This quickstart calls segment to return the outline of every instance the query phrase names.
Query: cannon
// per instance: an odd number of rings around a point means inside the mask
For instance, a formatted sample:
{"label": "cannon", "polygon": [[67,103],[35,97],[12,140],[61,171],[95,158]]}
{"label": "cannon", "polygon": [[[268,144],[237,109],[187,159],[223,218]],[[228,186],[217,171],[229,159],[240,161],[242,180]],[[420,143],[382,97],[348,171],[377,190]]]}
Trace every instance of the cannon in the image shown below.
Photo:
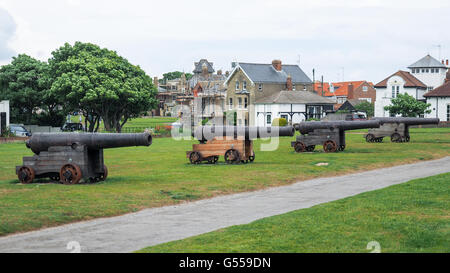
{"label": "cannon", "polygon": [[253,140],[259,138],[264,138],[286,136],[293,136],[295,132],[293,126],[277,127],[255,127],[233,126],[199,126],[192,132],[192,136],[201,143],[193,145],[192,151],[187,151],[186,155],[191,164],[199,164],[205,161],[211,164],[217,163],[220,156],[224,156],[225,162],[229,164],[244,163],[253,162],[255,158],[255,154],[253,148]]}
{"label": "cannon", "polygon": [[316,145],[322,145],[325,152],[333,152],[342,151],[346,148],[345,135],[345,131],[350,130],[372,128],[376,128],[380,127],[380,122],[376,120],[371,120],[367,121],[319,121],[303,122],[295,125],[294,128],[302,134],[296,137],[296,141],[291,142],[291,148],[292,146],[297,153],[306,152],[310,152],[314,151]]}
{"label": "cannon", "polygon": [[108,175],[108,170],[104,162],[103,149],[112,148],[134,146],[149,146],[152,142],[152,136],[148,133],[132,134],[110,133],[34,133],[30,139],[26,141],[26,146],[33,151],[34,155],[30,157],[23,157],[23,165],[16,167],[16,173],[20,182],[27,184],[32,182],[36,178],[49,178],[54,181],[59,181],[65,184],[76,184],[82,180],[91,182],[104,181]]}
{"label": "cannon", "polygon": [[380,123],[380,127],[376,129],[369,129],[368,133],[364,136],[367,142],[382,142],[384,137],[390,137],[391,142],[410,142],[409,126],[416,125],[420,125],[439,124],[439,118],[421,118],[399,117],[375,117],[370,120],[378,120]]}

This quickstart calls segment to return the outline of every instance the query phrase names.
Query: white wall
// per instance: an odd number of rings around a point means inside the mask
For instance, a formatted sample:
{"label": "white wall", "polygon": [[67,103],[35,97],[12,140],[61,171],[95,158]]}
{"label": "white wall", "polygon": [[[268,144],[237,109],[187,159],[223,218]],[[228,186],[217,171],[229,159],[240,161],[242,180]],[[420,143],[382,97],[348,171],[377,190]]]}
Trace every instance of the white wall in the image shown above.
{"label": "white wall", "polygon": [[447,106],[450,105],[450,97],[429,97],[431,98],[427,98],[427,103],[430,103],[432,107],[428,108],[432,111],[430,114],[426,114],[427,119],[428,118],[439,118],[441,122],[442,121],[450,121],[447,117]]}
{"label": "white wall", "polygon": [[397,85],[399,88],[399,94],[407,94],[417,99],[424,99],[423,95],[428,91],[426,90],[408,87],[404,87],[405,82],[402,77],[395,75],[388,79],[386,88],[376,88],[375,117],[389,117],[389,111],[384,111],[384,107],[391,104],[392,94],[392,89],[394,86],[396,91]]}
{"label": "white wall", "polygon": [[[279,118],[283,115],[288,115],[288,119],[291,119],[290,115],[286,114],[286,112],[291,112],[291,104],[255,104],[255,112],[254,114],[255,126],[271,126],[271,124],[267,124],[267,115],[271,113],[271,123],[275,118]],[[305,104],[292,104],[292,112],[306,112],[306,108]],[[304,114],[294,114],[292,118],[292,123],[298,123],[305,120]],[[257,112],[266,112],[265,114],[261,113],[258,116]],[[285,112],[280,114],[279,112]]]}
{"label": "white wall", "polygon": [[430,68],[426,68],[424,69],[428,69],[428,73],[426,72],[422,73],[422,69],[420,69],[420,72],[412,73],[412,71],[411,70],[411,74],[421,81],[430,88],[429,90],[436,88],[442,85],[444,82],[446,75],[446,69],[442,68],[439,68],[439,73],[431,73],[431,69]]}
{"label": "white wall", "polygon": [[[10,112],[9,101],[3,100],[5,101],[0,101],[0,112],[6,112],[6,126],[9,126],[10,120]],[[0,125],[1,127],[1,123]]]}

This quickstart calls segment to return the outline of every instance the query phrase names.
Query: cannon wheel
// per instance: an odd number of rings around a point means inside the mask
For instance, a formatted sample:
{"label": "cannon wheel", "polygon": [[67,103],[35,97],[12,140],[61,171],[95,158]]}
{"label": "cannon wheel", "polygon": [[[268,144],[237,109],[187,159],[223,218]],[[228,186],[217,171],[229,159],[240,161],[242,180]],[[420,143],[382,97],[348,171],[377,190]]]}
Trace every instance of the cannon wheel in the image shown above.
{"label": "cannon wheel", "polygon": [[102,165],[104,166],[104,173],[99,176],[99,181],[105,181],[107,179],[108,175],[108,169],[106,165]]}
{"label": "cannon wheel", "polygon": [[240,160],[240,155],[238,151],[234,149],[230,149],[226,151],[224,156],[226,163],[230,164],[235,163],[239,163],[241,159]]}
{"label": "cannon wheel", "polygon": [[304,143],[302,142],[296,142],[294,146],[295,152],[300,153],[305,151],[306,149],[306,147]]}
{"label": "cannon wheel", "polygon": [[401,138],[400,134],[396,133],[393,133],[391,136],[391,142],[401,142],[402,138]]}
{"label": "cannon wheel", "polygon": [[191,153],[189,157],[191,165],[192,164],[200,164],[202,160],[202,154],[201,156],[200,152],[195,151],[191,152]]}
{"label": "cannon wheel", "polygon": [[368,134],[365,136],[366,142],[375,142],[376,139],[374,135],[372,134]]}
{"label": "cannon wheel", "polygon": [[315,149],[315,145],[309,145],[311,146],[307,146],[306,149],[307,152],[313,152]]}
{"label": "cannon wheel", "polygon": [[338,148],[336,142],[332,140],[328,140],[324,142],[323,147],[323,148],[325,152],[336,152]]}
{"label": "cannon wheel", "polygon": [[19,169],[18,173],[18,177],[19,181],[23,184],[27,184],[32,183],[35,177],[35,173],[33,168],[27,166],[23,166]]}
{"label": "cannon wheel", "polygon": [[254,161],[255,157],[255,155],[253,151],[252,150],[252,154],[253,155],[249,156],[249,161],[252,162]]}
{"label": "cannon wheel", "polygon": [[376,138],[375,141],[376,142],[380,143],[383,142],[383,137],[378,137],[380,138]]}
{"label": "cannon wheel", "polygon": [[76,184],[80,181],[82,177],[82,173],[80,167],[75,164],[66,164],[61,168],[60,172],[60,176],[61,182],[67,185]]}

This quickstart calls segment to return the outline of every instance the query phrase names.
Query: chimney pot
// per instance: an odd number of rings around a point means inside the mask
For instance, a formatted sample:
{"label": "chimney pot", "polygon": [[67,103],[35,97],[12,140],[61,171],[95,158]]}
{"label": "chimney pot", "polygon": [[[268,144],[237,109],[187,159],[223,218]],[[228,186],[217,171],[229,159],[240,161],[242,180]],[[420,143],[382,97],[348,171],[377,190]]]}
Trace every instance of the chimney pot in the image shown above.
{"label": "chimney pot", "polygon": [[290,73],[287,78],[287,82],[286,83],[287,89],[288,91],[292,91],[293,89],[292,79]]}
{"label": "chimney pot", "polygon": [[449,60],[447,58],[446,63],[447,67],[449,64]]}
{"label": "chimney pot", "polygon": [[282,70],[282,64],[281,60],[274,60],[273,59],[272,64],[275,69],[275,70],[280,71]]}
{"label": "chimney pot", "polygon": [[217,73],[217,75],[222,75],[222,70],[218,70]]}
{"label": "chimney pot", "polygon": [[442,60],[441,63],[444,64],[444,60]]}

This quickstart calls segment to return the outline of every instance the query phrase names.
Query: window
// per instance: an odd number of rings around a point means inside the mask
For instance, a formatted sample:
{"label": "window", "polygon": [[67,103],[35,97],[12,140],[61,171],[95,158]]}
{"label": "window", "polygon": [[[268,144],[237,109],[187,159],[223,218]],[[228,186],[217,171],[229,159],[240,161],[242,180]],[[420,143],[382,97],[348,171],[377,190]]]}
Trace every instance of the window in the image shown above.
{"label": "window", "polygon": [[286,119],[284,120],[288,121],[288,115],[284,115],[286,114],[282,115],[279,117]]}
{"label": "window", "polygon": [[261,91],[263,90],[263,84],[258,84],[258,90]]}
{"label": "window", "polygon": [[246,81],[243,81],[243,88],[242,86],[243,90],[246,90],[246,84],[247,86]]}
{"label": "window", "polygon": [[395,86],[392,86],[392,98],[395,98]]}
{"label": "window", "polygon": [[447,121],[450,121],[450,104],[448,104],[447,107]]}
{"label": "window", "polygon": [[421,72],[424,73],[425,71],[425,69],[422,69]]}
{"label": "window", "polygon": [[434,87],[432,86],[428,86],[428,91],[430,91],[434,89]]}
{"label": "window", "polygon": [[365,92],[369,91],[368,90],[368,86],[363,86],[362,90]]}
{"label": "window", "polygon": [[426,69],[426,73],[429,73],[429,69]]}
{"label": "window", "polygon": [[267,114],[267,121],[266,119],[267,124],[271,124],[271,114]]}
{"label": "window", "polygon": [[242,119],[238,119],[238,125],[240,125],[241,127],[242,123]]}
{"label": "window", "polygon": [[399,93],[399,86],[396,86],[396,97],[398,97]]}
{"label": "window", "polygon": [[437,68],[435,69],[436,73],[439,73],[440,72],[439,68]]}
{"label": "window", "polygon": [[229,109],[233,109],[233,99],[231,98],[229,98]]}
{"label": "window", "polygon": [[244,99],[244,108],[247,109],[248,105],[248,100],[246,96]]}
{"label": "window", "polygon": [[240,96],[238,99],[238,108],[241,109],[242,107],[242,99]]}
{"label": "window", "polygon": [[236,86],[235,89],[238,90],[239,90],[240,86],[239,85],[239,81],[236,81],[235,86]]}
{"label": "window", "polygon": [[413,67],[412,72],[413,73],[415,73],[415,69]]}

